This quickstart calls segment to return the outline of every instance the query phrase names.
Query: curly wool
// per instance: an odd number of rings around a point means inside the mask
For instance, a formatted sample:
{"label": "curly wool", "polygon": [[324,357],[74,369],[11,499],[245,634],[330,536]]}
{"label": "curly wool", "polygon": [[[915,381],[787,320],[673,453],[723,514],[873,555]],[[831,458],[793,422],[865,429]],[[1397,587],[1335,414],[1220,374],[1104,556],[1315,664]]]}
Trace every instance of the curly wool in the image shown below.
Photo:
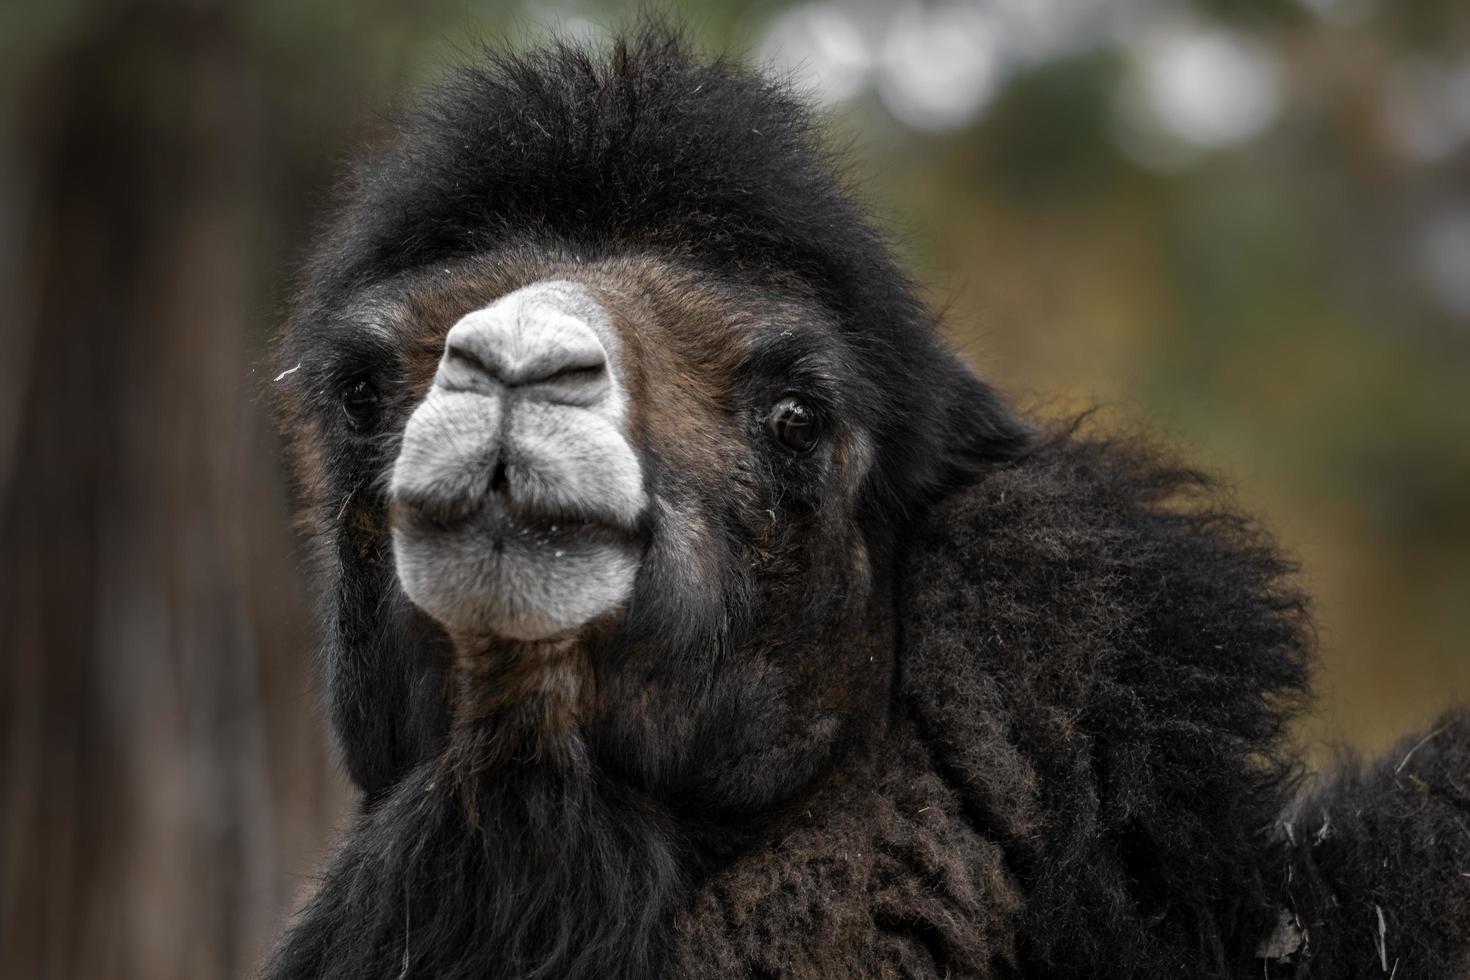
{"label": "curly wool", "polygon": [[1325,779],[1290,810],[1279,825],[1277,858],[1271,866],[1291,937],[1302,944],[1292,963],[1273,964],[1269,977],[1311,978],[1398,977],[1454,978],[1470,976],[1470,711],[1462,707],[1443,716],[1427,732],[1408,737],[1383,757],[1370,763],[1348,755],[1333,778]]}
{"label": "curly wool", "polygon": [[[1470,864],[1470,714],[1454,716],[1390,779],[1391,759],[1365,775],[1353,768],[1295,806],[1297,822],[1330,820],[1332,831],[1287,853],[1275,841],[1302,779],[1285,727],[1306,698],[1312,640],[1303,597],[1290,583],[1291,566],[1252,524],[1221,505],[1210,481],[1133,444],[1061,437],[935,508],[912,550],[904,615],[900,723],[867,772],[846,776],[801,815],[789,836],[718,873],[674,919],[675,976],[906,977],[1380,977],[1372,905],[1384,907],[1400,977],[1457,977],[1470,947],[1470,880],[1455,871]],[[1304,921],[1308,943],[1261,955],[1285,909]]]}
{"label": "curly wool", "polygon": [[915,553],[906,623],[905,697],[920,730],[976,815],[998,835],[1027,897],[1019,928],[1023,963],[1058,973],[1099,977],[1231,975],[1249,964],[1263,920],[1262,839],[1294,783],[1296,760],[1283,744],[1287,723],[1307,689],[1310,645],[1304,598],[1289,585],[1290,566],[1250,523],[1215,503],[1208,480],[1133,445],[1056,439],[1021,466],[1001,470],[935,512]]}

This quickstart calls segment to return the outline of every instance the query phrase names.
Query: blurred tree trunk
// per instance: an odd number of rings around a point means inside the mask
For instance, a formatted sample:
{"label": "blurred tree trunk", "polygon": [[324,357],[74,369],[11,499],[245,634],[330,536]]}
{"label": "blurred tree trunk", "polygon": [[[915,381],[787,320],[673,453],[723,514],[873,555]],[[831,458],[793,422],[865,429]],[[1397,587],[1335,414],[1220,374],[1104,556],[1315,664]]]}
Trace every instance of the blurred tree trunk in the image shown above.
{"label": "blurred tree trunk", "polygon": [[0,327],[6,419],[0,430],[0,898],[0,977],[223,977],[249,974],[318,861],[326,827],[342,810],[346,794],[327,756],[307,664],[309,632],[267,413],[257,402],[262,328],[246,312],[258,306],[251,259],[260,245],[262,102],[227,5],[147,2],[102,15],[90,38],[53,64],[29,93],[15,176],[29,191],[16,233],[21,289]]}

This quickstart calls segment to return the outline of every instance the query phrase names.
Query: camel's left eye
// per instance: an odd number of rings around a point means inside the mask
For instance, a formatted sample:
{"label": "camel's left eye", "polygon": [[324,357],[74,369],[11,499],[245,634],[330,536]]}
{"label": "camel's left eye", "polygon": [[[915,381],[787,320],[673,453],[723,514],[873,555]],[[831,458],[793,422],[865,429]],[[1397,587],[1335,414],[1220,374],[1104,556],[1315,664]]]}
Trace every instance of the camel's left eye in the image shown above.
{"label": "camel's left eye", "polygon": [[378,393],[371,383],[365,379],[357,379],[346,386],[341,393],[341,406],[345,417],[352,428],[362,430],[371,424],[376,417],[379,404]]}
{"label": "camel's left eye", "polygon": [[815,446],[821,434],[821,421],[817,411],[796,397],[788,396],[775,403],[768,420],[768,429],[777,443],[789,451],[797,453],[807,453]]}

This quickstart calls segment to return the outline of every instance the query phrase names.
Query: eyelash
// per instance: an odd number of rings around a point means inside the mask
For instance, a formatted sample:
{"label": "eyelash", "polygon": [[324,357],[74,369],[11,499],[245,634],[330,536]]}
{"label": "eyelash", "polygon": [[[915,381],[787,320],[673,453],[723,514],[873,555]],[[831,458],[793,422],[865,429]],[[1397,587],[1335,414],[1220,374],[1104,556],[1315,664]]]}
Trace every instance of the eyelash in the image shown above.
{"label": "eyelash", "polygon": [[381,406],[381,394],[370,378],[364,375],[359,375],[347,381],[338,390],[338,405],[344,416],[349,427],[356,432],[367,432],[377,420]]}

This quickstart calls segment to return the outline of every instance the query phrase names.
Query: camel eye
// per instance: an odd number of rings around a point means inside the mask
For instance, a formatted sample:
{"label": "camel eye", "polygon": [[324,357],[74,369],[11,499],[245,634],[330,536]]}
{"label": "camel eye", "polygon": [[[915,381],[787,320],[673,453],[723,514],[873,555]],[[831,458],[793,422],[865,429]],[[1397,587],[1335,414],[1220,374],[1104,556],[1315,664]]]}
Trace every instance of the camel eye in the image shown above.
{"label": "camel eye", "polygon": [[769,431],[778,444],[787,450],[796,453],[806,453],[815,446],[821,434],[821,423],[816,411],[798,398],[786,396],[775,404],[768,421]]}
{"label": "camel eye", "polygon": [[362,430],[372,423],[377,414],[379,402],[378,393],[370,382],[365,379],[357,379],[346,386],[341,393],[341,407],[349,425],[356,430]]}

